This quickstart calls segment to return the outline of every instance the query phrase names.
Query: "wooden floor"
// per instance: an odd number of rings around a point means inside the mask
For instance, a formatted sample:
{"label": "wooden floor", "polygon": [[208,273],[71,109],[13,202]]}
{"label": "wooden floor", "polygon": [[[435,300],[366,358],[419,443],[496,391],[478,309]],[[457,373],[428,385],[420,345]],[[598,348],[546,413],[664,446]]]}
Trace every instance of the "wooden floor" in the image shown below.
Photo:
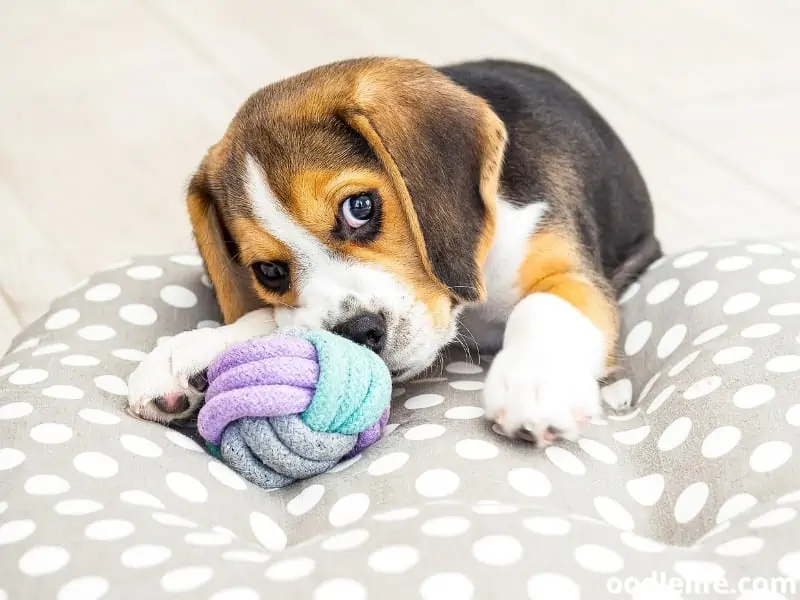
{"label": "wooden floor", "polygon": [[714,239],[741,236],[795,235],[800,221],[800,0],[670,0],[662,2],[621,0],[335,0],[0,0],[0,354],[15,332],[46,309],[51,299],[96,269],[132,255],[167,252],[191,246],[181,191],[193,166],[218,137],[245,96],[267,82],[334,59],[370,54],[414,56],[435,63],[490,56],[523,59],[553,67],[584,93],[616,127],[642,167],[656,200],[659,232],[669,251]]}

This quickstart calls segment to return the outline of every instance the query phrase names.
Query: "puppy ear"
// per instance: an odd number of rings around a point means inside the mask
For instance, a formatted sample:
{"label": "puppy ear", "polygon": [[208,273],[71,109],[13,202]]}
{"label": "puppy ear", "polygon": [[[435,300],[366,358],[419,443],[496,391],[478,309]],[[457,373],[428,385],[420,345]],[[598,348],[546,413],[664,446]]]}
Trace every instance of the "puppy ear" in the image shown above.
{"label": "puppy ear", "polygon": [[411,230],[429,275],[443,284],[454,299],[467,302],[483,300],[486,293],[481,270],[494,234],[498,183],[507,137],[504,124],[484,100],[472,94],[429,66],[415,61],[397,61],[363,72],[357,83],[354,96],[355,109],[345,109],[341,118],[367,141],[389,175],[402,204]]}
{"label": "puppy ear", "polygon": [[258,299],[250,286],[247,271],[238,261],[238,248],[235,241],[226,227],[219,207],[214,198],[208,179],[208,155],[203,161],[189,183],[187,197],[187,206],[197,247],[203,259],[226,324],[232,323],[248,312],[259,307]]}

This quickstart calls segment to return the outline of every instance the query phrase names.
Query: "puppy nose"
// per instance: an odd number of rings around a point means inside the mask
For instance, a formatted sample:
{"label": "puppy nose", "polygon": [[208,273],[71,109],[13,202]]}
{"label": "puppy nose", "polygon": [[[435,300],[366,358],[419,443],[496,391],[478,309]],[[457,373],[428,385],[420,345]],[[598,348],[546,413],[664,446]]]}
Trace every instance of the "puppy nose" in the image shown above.
{"label": "puppy nose", "polygon": [[361,313],[337,325],[333,328],[333,332],[354,342],[364,346],[376,353],[380,353],[384,347],[386,339],[386,324],[383,316],[376,313]]}

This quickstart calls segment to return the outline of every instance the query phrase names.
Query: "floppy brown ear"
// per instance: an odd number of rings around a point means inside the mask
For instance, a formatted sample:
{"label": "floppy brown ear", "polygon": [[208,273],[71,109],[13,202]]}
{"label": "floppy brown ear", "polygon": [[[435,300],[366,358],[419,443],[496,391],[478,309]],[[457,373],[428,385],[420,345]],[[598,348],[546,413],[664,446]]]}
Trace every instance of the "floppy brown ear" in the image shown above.
{"label": "floppy brown ear", "polygon": [[403,61],[369,70],[362,74],[356,86],[353,109],[345,109],[341,117],[369,143],[391,178],[429,275],[446,286],[451,296],[460,301],[478,301],[486,297],[482,269],[494,232],[498,183],[507,137],[504,124],[484,100],[470,93],[427,65],[411,61]]}
{"label": "floppy brown ear", "polygon": [[197,247],[203,259],[226,324],[233,322],[248,312],[259,307],[259,301],[249,284],[248,271],[237,261],[238,249],[224,222],[209,185],[207,171],[207,163],[205,159],[190,181],[187,196],[187,206]]}

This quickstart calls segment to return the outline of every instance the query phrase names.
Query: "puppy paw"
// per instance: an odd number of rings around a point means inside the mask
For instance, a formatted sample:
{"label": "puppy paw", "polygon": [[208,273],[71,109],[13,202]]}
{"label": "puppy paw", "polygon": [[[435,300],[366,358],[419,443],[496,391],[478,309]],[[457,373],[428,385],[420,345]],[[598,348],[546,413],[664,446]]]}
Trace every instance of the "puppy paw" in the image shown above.
{"label": "puppy paw", "polygon": [[560,439],[577,439],[582,426],[602,412],[599,385],[592,373],[573,369],[570,364],[532,363],[529,355],[509,349],[502,351],[496,356],[487,376],[484,389],[484,403],[486,416],[495,423],[495,431],[507,437],[525,439],[540,448]]}
{"label": "puppy paw", "polygon": [[140,418],[166,424],[188,418],[198,410],[207,387],[206,372],[209,365],[227,347],[226,338],[219,329],[199,329],[183,332],[160,344],[140,363],[130,377],[128,383],[128,412]]}

